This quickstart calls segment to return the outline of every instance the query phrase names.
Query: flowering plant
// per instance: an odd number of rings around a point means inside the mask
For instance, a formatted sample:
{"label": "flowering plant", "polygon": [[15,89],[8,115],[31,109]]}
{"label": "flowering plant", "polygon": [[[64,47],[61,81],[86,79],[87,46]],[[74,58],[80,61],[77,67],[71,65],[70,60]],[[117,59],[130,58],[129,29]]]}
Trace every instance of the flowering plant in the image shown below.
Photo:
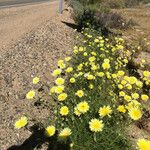
{"label": "flowering plant", "polygon": [[[58,68],[51,74],[56,77],[54,84],[50,89],[50,95],[56,100],[57,106],[57,114],[56,112],[57,121],[46,128],[46,132],[47,136],[58,136],[58,140],[64,140],[70,138],[71,143],[71,148],[79,150],[83,149],[90,150],[107,150],[134,149],[127,136],[126,129],[131,122],[141,119],[144,112],[144,103],[149,100],[148,94],[142,91],[143,84],[142,80],[132,75],[130,75],[126,67],[131,58],[131,56],[134,51],[126,49],[123,39],[117,37],[112,39],[106,38],[100,35],[95,35],[93,30],[86,29],[82,32],[83,36],[81,43],[73,48],[73,52],[72,57],[68,57],[63,60],[58,60]],[[149,150],[150,145],[149,141],[143,140],[138,141],[138,147],[142,150]],[[149,71],[144,71],[144,80],[148,85],[150,75]],[[35,93],[32,89],[27,95],[27,99],[31,99],[35,97]]]}

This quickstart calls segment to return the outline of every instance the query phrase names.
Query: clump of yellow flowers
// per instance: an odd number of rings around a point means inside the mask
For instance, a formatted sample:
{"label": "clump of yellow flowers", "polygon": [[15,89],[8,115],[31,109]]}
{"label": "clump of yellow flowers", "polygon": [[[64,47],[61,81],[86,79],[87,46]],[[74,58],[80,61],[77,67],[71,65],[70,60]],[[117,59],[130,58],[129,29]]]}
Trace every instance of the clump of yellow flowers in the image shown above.
{"label": "clump of yellow flowers", "polygon": [[[126,66],[130,60],[134,51],[126,49],[124,45],[124,40],[121,38],[109,39],[102,36],[101,35],[95,36],[94,31],[89,32],[86,28],[83,33],[85,42],[81,41],[82,44],[74,47],[72,57],[66,57],[63,61],[63,59],[58,60],[58,67],[51,73],[55,78],[54,85],[50,89],[49,95],[53,97],[57,102],[56,114],[57,120],[55,125],[51,124],[45,130],[47,136],[52,136],[56,135],[62,139],[69,137],[72,143],[74,143],[71,148],[82,149],[93,149],[92,144],[98,149],[106,149],[105,144],[106,143],[108,149],[113,149],[112,145],[115,144],[115,150],[118,150],[128,145],[122,145],[116,144],[123,142],[124,138],[120,137],[125,136],[124,131],[129,122],[140,120],[144,113],[143,106],[149,99],[149,93],[142,90],[144,84],[149,85],[150,83],[150,72],[147,70],[143,72],[143,76],[139,78],[128,73]],[[142,139],[138,141],[138,146],[140,150],[150,150],[149,141]],[[27,93],[26,98],[32,100],[35,96],[35,90],[32,90]],[[33,79],[33,84],[37,84],[39,82],[39,78],[37,77]],[[93,139],[96,143],[92,143]],[[113,141],[114,138],[117,141]]]}

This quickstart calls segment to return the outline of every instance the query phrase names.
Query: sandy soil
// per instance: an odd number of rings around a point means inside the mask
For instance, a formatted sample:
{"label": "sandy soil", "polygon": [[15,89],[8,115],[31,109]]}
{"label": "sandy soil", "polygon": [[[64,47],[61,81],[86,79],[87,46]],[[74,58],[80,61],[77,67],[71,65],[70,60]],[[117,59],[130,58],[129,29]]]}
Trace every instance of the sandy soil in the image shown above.
{"label": "sandy soil", "polygon": [[[40,85],[36,87],[39,91],[43,91],[48,95],[50,85],[54,81],[51,74],[52,70],[56,67],[56,63],[58,58],[63,58],[71,53],[71,49],[74,44],[75,31],[71,28],[62,22],[63,21],[70,23],[74,22],[70,18],[70,14],[66,11],[61,15],[56,15],[57,7],[57,2],[52,2],[54,3],[41,4],[30,6],[26,6],[8,9],[0,10],[0,22],[2,22],[0,25],[0,40],[1,44],[0,47],[0,135],[0,150],[5,150],[13,145],[18,145],[23,143],[31,134],[29,128],[36,122],[45,122],[46,127],[49,123],[50,119],[55,115],[53,115],[54,109],[54,102],[50,100],[49,96],[43,98],[43,103],[39,105],[36,104],[36,100],[38,100],[38,98],[33,101],[29,101],[25,99],[26,93],[32,88],[34,88],[31,83],[34,76],[38,76],[42,79]],[[15,120],[21,117],[22,115],[26,115],[29,119],[29,123],[26,129],[16,130],[14,128],[14,124]],[[44,148],[40,148],[40,150],[47,148],[45,146]],[[45,101],[46,98],[49,101]]]}

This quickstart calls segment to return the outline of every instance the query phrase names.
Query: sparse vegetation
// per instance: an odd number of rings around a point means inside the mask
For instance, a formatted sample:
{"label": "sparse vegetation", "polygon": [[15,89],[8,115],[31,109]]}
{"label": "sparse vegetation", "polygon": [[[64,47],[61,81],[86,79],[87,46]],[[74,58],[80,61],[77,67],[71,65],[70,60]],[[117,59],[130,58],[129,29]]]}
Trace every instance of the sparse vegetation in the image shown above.
{"label": "sparse vegetation", "polygon": [[[127,20],[121,16],[121,14],[114,12],[110,9],[115,8],[122,8],[126,7],[123,0],[105,1],[100,1],[95,3],[92,1],[85,1],[87,2],[80,1],[70,0],[69,3],[71,7],[72,7],[74,12],[72,14],[73,18],[81,30],[82,27],[87,27],[87,23],[88,23],[94,28],[98,30],[102,30],[106,29],[108,30],[114,28],[125,29],[130,27],[134,25],[136,23],[132,20]],[[129,5],[130,5],[128,2],[126,3]],[[134,3],[135,5],[135,2]]]}

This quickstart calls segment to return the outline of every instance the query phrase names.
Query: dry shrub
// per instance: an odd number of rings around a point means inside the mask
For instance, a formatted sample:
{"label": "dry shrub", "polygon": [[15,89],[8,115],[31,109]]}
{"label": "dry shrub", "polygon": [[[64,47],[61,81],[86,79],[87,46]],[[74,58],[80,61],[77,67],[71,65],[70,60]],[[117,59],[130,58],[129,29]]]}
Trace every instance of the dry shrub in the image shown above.
{"label": "dry shrub", "polygon": [[120,14],[112,12],[108,13],[104,13],[98,12],[95,14],[96,25],[99,26],[107,28],[125,28],[126,26],[126,21]]}

